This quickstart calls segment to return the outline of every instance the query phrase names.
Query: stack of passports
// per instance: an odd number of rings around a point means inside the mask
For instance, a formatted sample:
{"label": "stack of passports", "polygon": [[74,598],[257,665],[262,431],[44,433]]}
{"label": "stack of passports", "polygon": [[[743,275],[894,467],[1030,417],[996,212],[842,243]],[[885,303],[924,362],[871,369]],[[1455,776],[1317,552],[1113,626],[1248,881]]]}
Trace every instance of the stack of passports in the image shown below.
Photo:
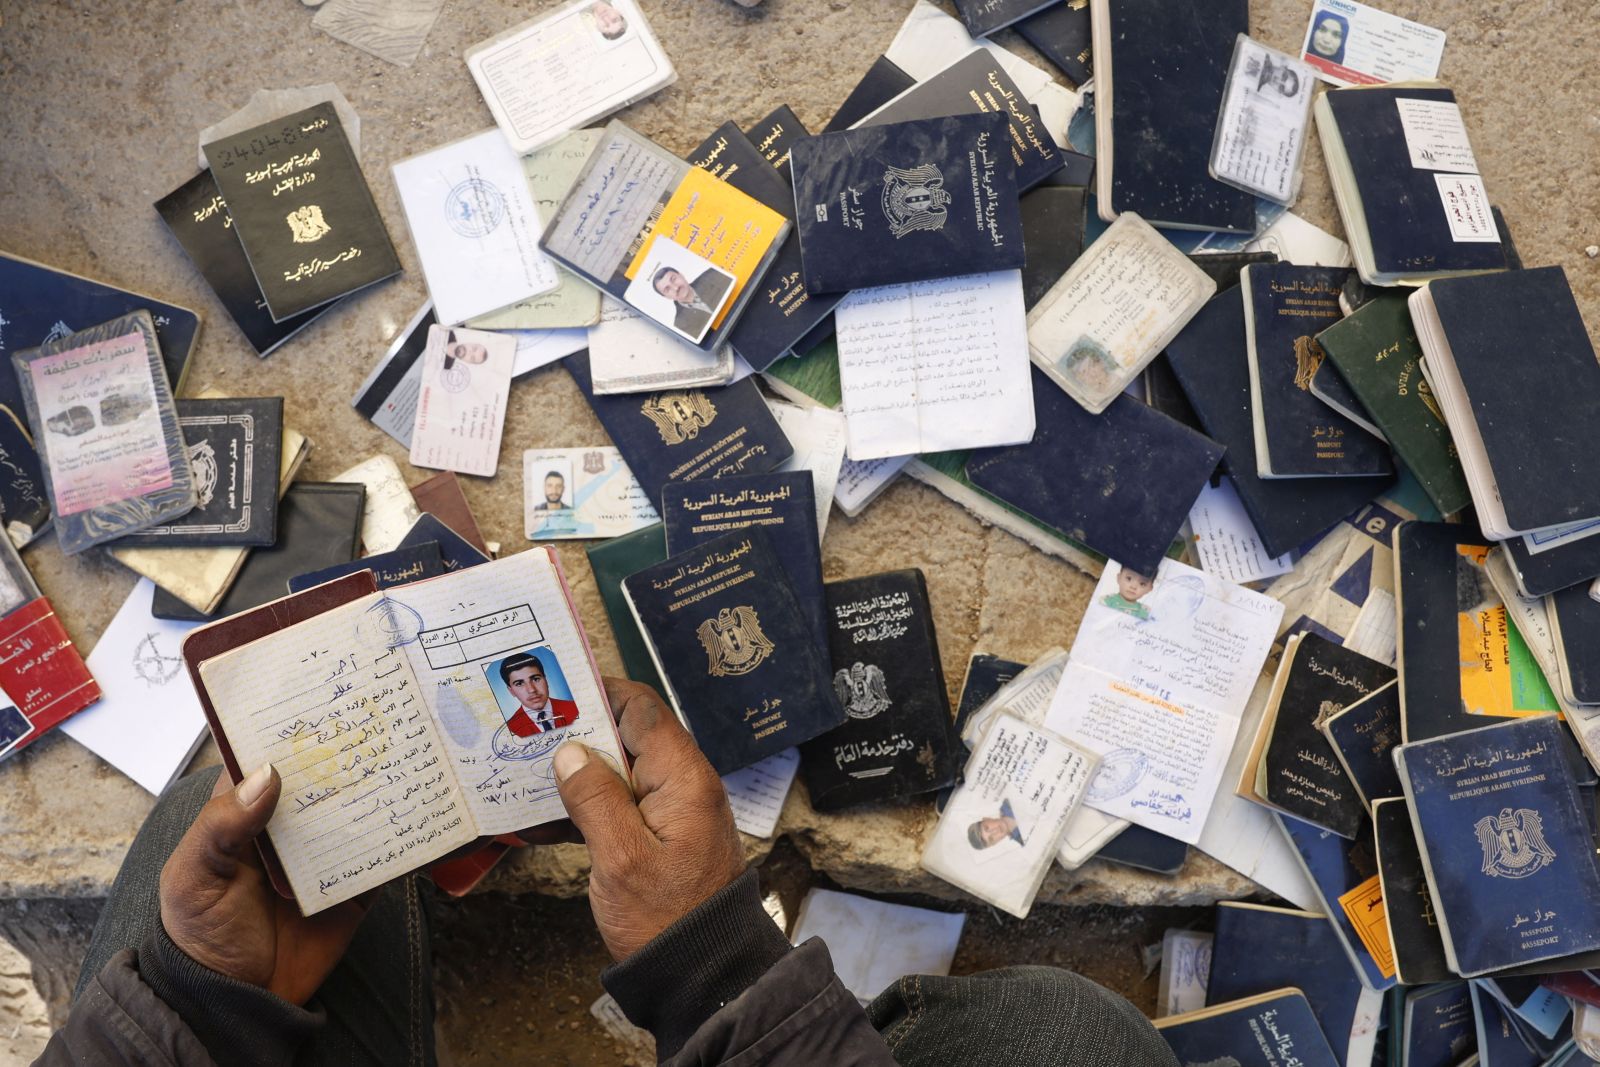
{"label": "stack of passports", "polygon": [[1422,354],[1404,293],[1384,292],[1316,336],[1330,364],[1382,434],[1397,457],[1410,470],[1441,515],[1452,516],[1470,504],[1470,495],[1455,445],[1439,405],[1421,371]]}
{"label": "stack of passports", "polygon": [[1015,165],[1009,150],[1009,128],[1005,116],[991,113],[918,120],[828,133],[797,142],[792,151],[795,205],[805,287],[810,294],[840,293],[852,289],[1019,268],[1025,262]]}
{"label": "stack of passports", "polygon": [[1403,745],[1397,752],[1397,762],[1432,893],[1448,964],[1454,973],[1469,977],[1600,949],[1600,870],[1596,864],[1593,834],[1568,762],[1561,724],[1554,716],[1543,716]]}
{"label": "stack of passports", "polygon": [[1389,934],[1400,984],[1412,985],[1443,981],[1453,978],[1446,958],[1407,802],[1402,797],[1375,801],[1373,813],[1376,855]]}
{"label": "stack of passports", "polygon": [[586,553],[627,677],[651,686],[659,692],[665,692],[665,688],[622,591],[622,583],[625,578],[667,559],[665,527],[658,523],[643,529],[593,544]]}
{"label": "stack of passports", "polygon": [[916,569],[828,583],[824,589],[829,626],[828,647],[833,669],[832,682],[847,719],[842,726],[802,746],[802,769],[814,808],[822,811],[919,794],[952,784],[966,755],[953,726],[924,576]]}
{"label": "stack of passports", "polygon": [[1246,352],[1245,309],[1241,289],[1237,286],[1215,295],[1168,346],[1166,359],[1207,434],[1228,449],[1222,462],[1268,554],[1275,557],[1301,547],[1380,495],[1394,483],[1393,477],[1318,479],[1264,479],[1258,474],[1249,369]]}
{"label": "stack of passports", "polygon": [[1311,392],[1311,381],[1324,356],[1315,335],[1342,318],[1338,296],[1348,271],[1341,269],[1282,264],[1249,266],[1241,273],[1241,288],[1246,304],[1246,326],[1258,475],[1263,478],[1384,476],[1394,471],[1386,446],[1351,419],[1335,411]]}
{"label": "stack of passports", "polygon": [[845,718],[835,695],[828,665],[785,569],[763,528],[754,527],[722,534],[622,580],[623,594],[678,714],[718,774],[727,774],[812,738],[838,725]]}

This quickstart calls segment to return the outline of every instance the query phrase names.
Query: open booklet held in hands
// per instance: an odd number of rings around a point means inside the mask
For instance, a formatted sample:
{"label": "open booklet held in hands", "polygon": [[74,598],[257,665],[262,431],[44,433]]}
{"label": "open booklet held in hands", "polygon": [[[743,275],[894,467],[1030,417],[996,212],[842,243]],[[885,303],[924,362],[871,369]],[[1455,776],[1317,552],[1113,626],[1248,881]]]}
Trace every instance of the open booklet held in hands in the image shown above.
{"label": "open booklet held in hands", "polygon": [[195,631],[183,643],[185,661],[230,774],[236,779],[270,761],[284,782],[262,849],[275,885],[309,916],[426,865],[475,840],[565,818],[552,769],[553,752],[565,740],[579,740],[625,775],[623,749],[596,665],[556,555],[551,549],[535,549],[431,580],[377,592],[370,572],[358,572]]}

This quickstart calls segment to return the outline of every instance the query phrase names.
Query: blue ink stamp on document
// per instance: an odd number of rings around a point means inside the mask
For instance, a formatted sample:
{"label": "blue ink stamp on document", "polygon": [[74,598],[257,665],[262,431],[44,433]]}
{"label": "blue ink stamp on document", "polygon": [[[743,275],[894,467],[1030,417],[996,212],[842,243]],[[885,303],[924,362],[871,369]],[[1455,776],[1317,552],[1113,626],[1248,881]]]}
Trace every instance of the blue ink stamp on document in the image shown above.
{"label": "blue ink stamp on document", "polygon": [[422,617],[414,608],[385,596],[367,609],[360,624],[365,636],[375,636],[391,649],[416,642],[421,632]]}
{"label": "blue ink stamp on document", "polygon": [[1101,803],[1116,799],[1130,792],[1144,776],[1148,768],[1148,758],[1137,750],[1130,748],[1122,748],[1108,753],[1103,757],[1099,771],[1090,783],[1084,798],[1090,803]]}
{"label": "blue ink stamp on document", "polygon": [[470,239],[481,239],[494,231],[507,216],[507,207],[504,195],[491,183],[479,178],[468,178],[451,188],[446,197],[445,214],[447,223],[457,234]]}

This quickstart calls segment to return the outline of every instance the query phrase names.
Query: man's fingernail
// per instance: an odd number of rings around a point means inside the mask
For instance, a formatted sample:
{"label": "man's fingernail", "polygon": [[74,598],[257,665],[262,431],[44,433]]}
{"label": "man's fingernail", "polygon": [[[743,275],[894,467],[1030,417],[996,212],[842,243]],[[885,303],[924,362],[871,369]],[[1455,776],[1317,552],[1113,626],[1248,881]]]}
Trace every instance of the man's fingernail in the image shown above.
{"label": "man's fingernail", "polygon": [[250,807],[260,798],[270,783],[272,774],[272,766],[269,762],[253,772],[240,782],[236,789],[236,797],[243,806]]}
{"label": "man's fingernail", "polygon": [[553,761],[554,770],[558,781],[564,781],[585,766],[589,760],[589,751],[582,743],[575,741],[567,741],[557,748]]}

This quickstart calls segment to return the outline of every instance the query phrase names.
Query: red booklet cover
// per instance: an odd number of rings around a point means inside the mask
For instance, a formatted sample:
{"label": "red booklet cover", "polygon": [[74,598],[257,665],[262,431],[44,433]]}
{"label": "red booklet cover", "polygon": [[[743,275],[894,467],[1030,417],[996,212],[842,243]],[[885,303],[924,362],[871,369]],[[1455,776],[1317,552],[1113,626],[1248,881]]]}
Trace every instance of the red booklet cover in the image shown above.
{"label": "red booklet cover", "polygon": [[0,619],[0,686],[10,706],[0,708],[0,760],[20,750],[62,721],[98,701],[102,693],[46,597],[38,597]]}

